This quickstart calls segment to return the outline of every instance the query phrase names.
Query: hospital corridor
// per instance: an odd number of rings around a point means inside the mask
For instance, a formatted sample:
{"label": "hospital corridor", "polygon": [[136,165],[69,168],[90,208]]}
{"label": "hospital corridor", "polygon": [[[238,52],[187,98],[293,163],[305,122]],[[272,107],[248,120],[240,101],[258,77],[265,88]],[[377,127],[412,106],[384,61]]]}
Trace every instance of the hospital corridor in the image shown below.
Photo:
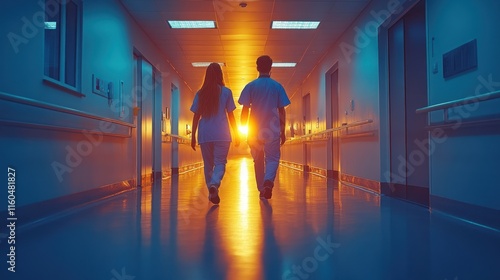
{"label": "hospital corridor", "polygon": [[408,280],[500,280],[500,103],[499,0],[20,0],[0,2],[0,179],[0,279],[101,280]]}

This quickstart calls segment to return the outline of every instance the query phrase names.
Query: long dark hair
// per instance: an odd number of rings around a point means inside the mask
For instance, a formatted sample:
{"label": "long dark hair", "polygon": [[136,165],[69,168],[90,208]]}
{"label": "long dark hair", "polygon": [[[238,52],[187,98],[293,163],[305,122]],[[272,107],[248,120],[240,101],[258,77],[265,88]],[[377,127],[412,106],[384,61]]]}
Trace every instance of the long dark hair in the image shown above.
{"label": "long dark hair", "polygon": [[219,105],[219,96],[224,85],[222,70],[218,63],[212,63],[207,67],[204,82],[199,92],[199,109],[198,113],[204,117],[209,117],[217,114]]}

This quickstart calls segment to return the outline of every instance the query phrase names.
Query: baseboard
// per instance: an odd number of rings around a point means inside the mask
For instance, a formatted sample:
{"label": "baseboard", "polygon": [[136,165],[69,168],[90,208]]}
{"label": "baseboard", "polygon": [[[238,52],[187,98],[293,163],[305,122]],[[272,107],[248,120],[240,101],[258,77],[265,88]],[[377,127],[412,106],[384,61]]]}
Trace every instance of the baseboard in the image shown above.
{"label": "baseboard", "polygon": [[323,177],[335,179],[335,180],[347,182],[365,189],[380,194],[381,192],[380,182],[370,180],[346,174],[342,174],[340,175],[339,171],[329,170],[312,166],[299,164],[282,160],[281,159],[280,164],[286,167],[305,172],[306,173],[311,173]]}
{"label": "baseboard", "polygon": [[286,167],[300,171],[307,173],[311,173],[319,176],[326,177],[327,177],[327,171],[328,170],[317,167],[290,162],[282,160],[280,160],[280,164]]}
{"label": "baseboard", "polygon": [[[198,162],[196,163],[185,165],[181,167],[172,167],[171,170],[170,176],[174,175],[178,175],[193,171],[199,169],[203,167],[203,162]],[[165,175],[163,178],[165,179]]]}
{"label": "baseboard", "polygon": [[154,174],[152,173],[148,173],[150,174],[143,174],[141,178],[141,187],[151,186],[154,181]]}
{"label": "baseboard", "polygon": [[327,177],[327,170],[325,169],[320,168],[312,166],[310,167],[309,168],[309,173],[310,173],[323,177]]}
{"label": "baseboard", "polygon": [[430,195],[428,187],[423,187],[408,185],[407,188],[408,188],[407,193],[407,200],[428,207],[429,205]]}
{"label": "baseboard", "polygon": [[423,187],[393,183],[381,183],[381,193],[385,195],[400,199],[406,200],[413,203],[428,207],[429,205],[429,187]]}
{"label": "baseboard", "polygon": [[310,166],[308,165],[303,165],[303,170],[302,171],[306,173],[309,173],[310,171]]}
{"label": "baseboard", "polygon": [[280,164],[283,166],[300,171],[304,171],[304,166],[301,164],[296,163],[282,160],[280,160]]}
{"label": "baseboard", "polygon": [[[19,228],[30,227],[48,220],[55,216],[59,216],[68,211],[82,207],[91,203],[97,202],[137,188],[136,187],[136,183],[134,179],[128,180],[77,193],[64,196],[23,206],[17,207],[16,212],[17,224]],[[0,212],[0,217],[7,217],[7,211]]]}
{"label": "baseboard", "polygon": [[431,211],[436,211],[444,213],[466,221],[499,231],[500,231],[500,210],[489,208],[471,204],[437,196],[431,195],[430,198],[430,205]]}
{"label": "baseboard", "polygon": [[176,174],[182,174],[196,170],[203,167],[203,162],[192,163],[194,164],[185,165],[183,166],[178,168],[178,173]]}
{"label": "baseboard", "polygon": [[[436,211],[448,215],[485,227],[498,231],[500,231],[500,210],[493,209],[453,200],[429,194],[429,188],[409,185],[395,184],[375,181],[346,174],[340,174],[340,181],[349,183],[357,187],[373,192],[397,198],[426,207],[430,207],[431,211]],[[307,172],[312,168],[308,166],[290,162],[282,161],[280,163],[284,166],[298,170]],[[332,170],[326,170],[327,177],[335,179],[339,174]]]}
{"label": "baseboard", "polygon": [[332,170],[328,170],[311,166],[284,161],[280,161],[281,165],[305,172],[329,178],[349,184],[374,193],[387,195],[393,197],[400,198],[416,204],[427,206],[429,205],[429,189],[415,186],[406,186],[395,184],[384,183],[347,174],[342,174],[338,171]]}
{"label": "baseboard", "polygon": [[340,172],[336,170],[327,170],[327,177],[331,179],[333,179],[339,181],[340,181]]}
{"label": "baseboard", "polygon": [[153,175],[153,180],[156,182],[161,181],[163,176],[162,172],[160,171],[156,171],[158,172],[154,172]]}
{"label": "baseboard", "polygon": [[162,179],[167,179],[171,177],[172,175],[172,171],[173,170],[170,169],[162,171]]}
{"label": "baseboard", "polygon": [[376,193],[381,194],[381,183],[377,181],[367,179],[346,174],[341,174],[340,177],[340,181],[347,182],[360,187]]}

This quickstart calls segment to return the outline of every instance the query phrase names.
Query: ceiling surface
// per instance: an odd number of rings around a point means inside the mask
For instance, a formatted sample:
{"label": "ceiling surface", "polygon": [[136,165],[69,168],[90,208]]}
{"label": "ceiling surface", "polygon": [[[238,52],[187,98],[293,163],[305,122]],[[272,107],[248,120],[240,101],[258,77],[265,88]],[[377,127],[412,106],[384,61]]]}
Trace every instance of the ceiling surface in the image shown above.
{"label": "ceiling surface", "polygon": [[[257,57],[264,54],[270,55],[274,62],[297,62],[296,68],[273,68],[271,75],[284,86],[290,97],[299,89],[301,84],[326,52],[366,6],[370,0],[252,0],[246,1],[224,0],[120,0],[125,7],[154,42],[162,51],[181,77],[194,92],[199,88],[204,80],[205,68],[194,68],[190,62],[224,62],[223,70],[226,86],[232,89],[236,101],[245,85],[258,76],[255,62]],[[317,30],[272,30],[270,22],[274,20],[301,20],[321,22]],[[215,20],[216,29],[171,29],[166,20]],[[248,4],[244,8],[240,6],[241,1]]]}

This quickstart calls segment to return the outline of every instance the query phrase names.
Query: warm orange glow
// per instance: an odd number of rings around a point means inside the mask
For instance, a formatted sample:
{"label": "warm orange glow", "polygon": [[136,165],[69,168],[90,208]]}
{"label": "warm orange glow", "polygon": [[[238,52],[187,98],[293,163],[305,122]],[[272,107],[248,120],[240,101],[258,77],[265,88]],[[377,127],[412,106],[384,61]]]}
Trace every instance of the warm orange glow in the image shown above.
{"label": "warm orange glow", "polygon": [[248,136],[248,127],[247,125],[243,126],[240,125],[238,128],[238,129],[240,133],[241,134],[246,136],[247,134]]}
{"label": "warm orange glow", "polygon": [[241,220],[245,222],[245,228],[249,227],[248,226],[248,190],[249,192],[248,184],[248,170],[247,161],[245,158],[241,160],[240,167],[240,184],[239,209],[241,213],[245,216],[244,219]]}
{"label": "warm orange glow", "polygon": [[252,167],[248,158],[242,158],[239,162],[239,175],[237,180],[233,181],[232,188],[224,193],[223,207],[220,208],[220,216],[226,218],[218,220],[224,230],[222,246],[226,248],[230,260],[232,264],[227,271],[230,279],[259,279],[259,271],[248,265],[260,262],[261,254],[259,247],[262,241],[262,225],[257,217],[260,217],[260,209],[254,206],[257,193],[250,189],[256,187],[251,183],[255,179],[249,174]]}

